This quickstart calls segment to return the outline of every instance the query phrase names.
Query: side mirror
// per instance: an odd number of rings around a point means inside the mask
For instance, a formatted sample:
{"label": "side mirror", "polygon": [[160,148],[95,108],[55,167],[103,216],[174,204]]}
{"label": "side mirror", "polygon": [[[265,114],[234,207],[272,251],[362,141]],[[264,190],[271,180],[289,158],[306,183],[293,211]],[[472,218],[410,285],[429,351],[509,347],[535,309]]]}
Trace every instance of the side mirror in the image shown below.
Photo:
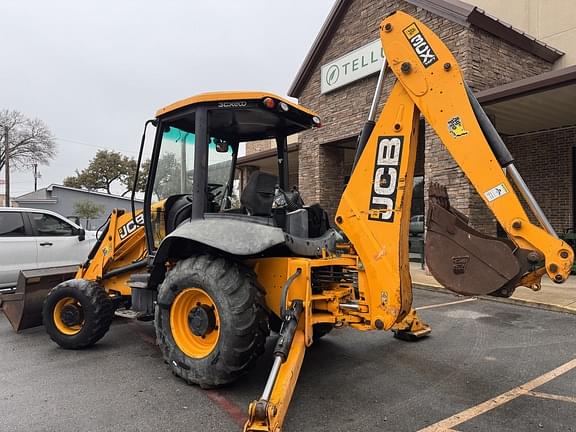
{"label": "side mirror", "polygon": [[84,228],[81,228],[77,229],[76,233],[78,237],[79,241],[84,241],[86,236],[85,234],[85,230]]}

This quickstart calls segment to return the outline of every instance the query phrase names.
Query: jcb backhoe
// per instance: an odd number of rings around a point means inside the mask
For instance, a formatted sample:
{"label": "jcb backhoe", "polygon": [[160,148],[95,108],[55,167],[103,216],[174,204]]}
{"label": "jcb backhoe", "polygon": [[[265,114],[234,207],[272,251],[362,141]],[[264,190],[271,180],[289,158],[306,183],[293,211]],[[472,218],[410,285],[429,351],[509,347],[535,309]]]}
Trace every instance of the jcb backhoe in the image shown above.
{"label": "jcb backhoe", "polygon": [[[456,60],[440,40],[424,24],[399,11],[385,18],[380,28],[385,57],[367,124],[360,135],[353,171],[345,188],[332,227],[322,207],[304,204],[297,191],[288,184],[287,136],[321,125],[316,113],[269,93],[251,92],[201,94],[165,107],[149,122],[156,130],[143,212],[114,211],[100,235],[98,243],[75,277],[52,288],[43,302],[43,322],[52,339],[65,348],[79,348],[93,344],[107,332],[115,310],[154,320],[158,344],[172,371],[187,381],[207,388],[231,383],[253,366],[271,329],[278,333],[273,366],[261,397],[250,405],[245,431],[280,432],[307,347],[333,328],[346,325],[361,331],[392,330],[399,338],[414,339],[430,334],[430,327],[421,321],[412,306],[412,291],[408,258],[408,233],[419,118],[425,117],[509,236],[506,240],[491,238],[468,227],[466,217],[451,207],[444,187],[432,185],[427,218],[426,254],[431,272],[444,286],[464,295],[510,295],[517,286],[537,288],[544,273],[560,284],[569,276],[574,252],[558,238],[514,167],[513,159],[465,83]],[[238,200],[234,195],[234,172],[239,143],[264,139],[276,139],[278,176],[258,171],[251,175]],[[376,122],[376,109],[385,75],[389,70],[397,77],[386,104]],[[42,284],[42,278],[22,276],[21,290],[14,302],[21,313],[34,282]],[[514,189],[520,192],[541,225],[532,224]],[[37,289],[34,298],[43,300]]]}

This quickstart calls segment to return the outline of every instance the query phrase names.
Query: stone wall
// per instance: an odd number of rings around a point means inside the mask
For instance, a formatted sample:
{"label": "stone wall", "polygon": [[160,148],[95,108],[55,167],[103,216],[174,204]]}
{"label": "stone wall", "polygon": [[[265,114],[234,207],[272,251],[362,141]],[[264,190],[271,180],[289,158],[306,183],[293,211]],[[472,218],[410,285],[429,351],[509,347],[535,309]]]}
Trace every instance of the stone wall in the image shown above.
{"label": "stone wall", "polygon": [[251,141],[246,143],[246,155],[248,155],[276,148],[275,140],[271,139],[265,140]]}

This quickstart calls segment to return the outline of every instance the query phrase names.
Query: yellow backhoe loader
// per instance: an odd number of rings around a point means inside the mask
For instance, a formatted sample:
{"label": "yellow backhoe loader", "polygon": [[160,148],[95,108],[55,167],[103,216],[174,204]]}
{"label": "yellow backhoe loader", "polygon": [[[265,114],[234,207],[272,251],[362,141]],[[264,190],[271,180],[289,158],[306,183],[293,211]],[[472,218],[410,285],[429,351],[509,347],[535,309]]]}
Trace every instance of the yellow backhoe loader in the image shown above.
{"label": "yellow backhoe loader", "polygon": [[[143,211],[115,211],[101,230],[96,246],[74,278],[58,284],[45,296],[41,291],[70,274],[53,269],[45,275],[22,273],[18,292],[4,299],[4,310],[17,328],[40,323],[38,318],[25,316],[38,310],[41,301],[44,326],[52,339],[65,348],[80,348],[96,343],[107,331],[115,311],[142,319],[153,319],[160,348],[173,373],[187,381],[207,388],[231,383],[253,366],[271,329],[279,332],[272,369],[261,397],[250,404],[245,432],[281,430],[307,346],[330,330],[345,325],[361,331],[392,330],[398,338],[416,339],[430,334],[430,327],[421,321],[412,306],[412,291],[408,258],[409,219],[420,115],[428,121],[505,231],[508,239],[491,238],[468,227],[466,217],[451,207],[444,187],[432,185],[427,217],[426,255],[431,273],[447,288],[464,295],[490,294],[508,296],[519,286],[537,289],[544,274],[560,284],[568,277],[575,256],[569,246],[558,238],[514,166],[513,159],[464,80],[456,60],[442,42],[424,24],[399,11],[385,18],[380,27],[382,44],[386,54],[368,120],[359,138],[354,167],[331,226],[325,211],[317,205],[305,205],[296,190],[288,184],[287,136],[322,125],[316,113],[272,94],[259,92],[209,93],[179,101],[158,111],[156,117],[146,123],[139,156],[141,162],[146,129],[151,124],[156,130]],[[239,143],[273,138],[277,145],[278,176],[258,171],[251,175],[238,200],[234,195],[234,175]],[[397,77],[384,108],[376,121],[376,109],[387,71]],[[539,224],[532,224],[515,190],[520,192]]]}

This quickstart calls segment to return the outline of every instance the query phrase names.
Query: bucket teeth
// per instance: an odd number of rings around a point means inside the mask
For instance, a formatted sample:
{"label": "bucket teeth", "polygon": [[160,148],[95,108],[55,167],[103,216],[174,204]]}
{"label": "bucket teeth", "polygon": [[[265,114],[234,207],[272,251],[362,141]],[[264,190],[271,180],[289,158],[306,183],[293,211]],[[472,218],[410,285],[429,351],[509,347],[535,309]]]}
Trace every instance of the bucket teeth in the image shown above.
{"label": "bucket teeth", "polygon": [[429,200],[430,204],[435,204],[447,210],[450,210],[450,206],[448,194],[445,186],[435,182],[432,182],[429,187]]}

